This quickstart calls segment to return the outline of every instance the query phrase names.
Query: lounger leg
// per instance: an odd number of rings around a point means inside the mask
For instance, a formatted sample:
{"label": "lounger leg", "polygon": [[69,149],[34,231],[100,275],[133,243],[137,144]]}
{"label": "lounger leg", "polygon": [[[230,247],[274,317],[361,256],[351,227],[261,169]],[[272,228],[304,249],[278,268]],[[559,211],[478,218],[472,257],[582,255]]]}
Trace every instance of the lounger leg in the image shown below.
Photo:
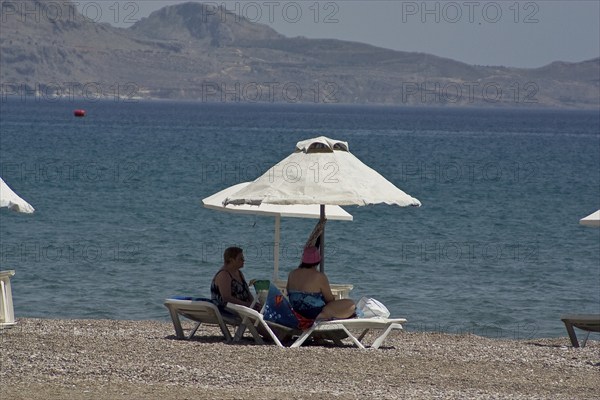
{"label": "lounger leg", "polygon": [[185,339],[185,335],[184,334],[179,316],[176,310],[172,309],[174,308],[169,307],[169,310],[174,327],[176,334],[177,338],[180,339]]}
{"label": "lounger leg", "polygon": [[264,341],[261,336],[258,332],[256,328],[253,324],[249,324],[247,327],[248,329],[251,333],[255,340],[258,344],[264,344]]}
{"label": "lounger leg", "polygon": [[8,300],[7,302],[8,297],[7,292],[4,281],[0,279],[0,323],[5,323],[8,319]]}
{"label": "lounger leg", "polygon": [[578,340],[572,324],[571,323],[567,321],[563,321],[567,330],[569,337],[573,347],[578,348],[579,346]]}
{"label": "lounger leg", "polygon": [[[268,332],[269,335],[277,346],[283,348],[285,347],[279,339],[271,329],[265,322],[261,320],[257,320],[256,325],[260,324],[264,331]],[[255,324],[248,324],[248,328],[259,344],[263,344],[264,341],[259,333]]]}
{"label": "lounger leg", "polygon": [[353,341],[356,346],[362,349],[364,349],[365,348],[363,344],[353,335],[350,333],[346,327],[342,325],[342,329],[345,331],[349,338]]}
{"label": "lounger leg", "polygon": [[344,344],[341,339],[337,338],[339,337],[334,337],[333,339],[334,343],[338,346],[343,346]]}
{"label": "lounger leg", "polygon": [[239,342],[243,336],[246,329],[246,325],[243,323],[241,323],[236,330],[233,340],[233,342]]}
{"label": "lounger leg", "polygon": [[366,334],[369,330],[368,328],[364,330],[361,334],[358,339],[359,341],[363,341],[362,340]]}
{"label": "lounger leg", "polygon": [[310,328],[302,333],[298,338],[290,347],[294,348],[299,347],[311,336],[314,331],[314,328]]}
{"label": "lounger leg", "polygon": [[[313,328],[306,331],[290,346],[293,347],[299,347],[315,332],[320,332],[318,329],[318,325],[313,325]],[[347,328],[340,324],[340,328],[336,328],[337,331],[341,328],[354,343],[358,347],[363,349],[366,348],[362,344]],[[344,345],[339,339],[334,339],[335,343],[339,345]]]}
{"label": "lounger leg", "polygon": [[588,331],[585,338],[582,343],[581,346],[582,348],[586,346],[587,341],[591,332],[592,331]]}
{"label": "lounger leg", "polygon": [[[240,324],[236,331],[234,336],[233,341],[236,342],[240,341],[246,329],[246,324],[242,323],[243,324]],[[258,319],[254,324],[254,327],[257,327],[259,323]]]}
{"label": "lounger leg", "polygon": [[249,330],[255,341],[259,344],[264,344],[264,342],[261,336],[254,325],[247,316],[242,321],[242,325]]}
{"label": "lounger leg", "polygon": [[402,325],[401,324],[391,323],[387,328],[374,342],[371,347],[371,348],[376,349],[378,349],[391,331],[394,329],[399,329],[399,330],[403,329]]}
{"label": "lounger leg", "polygon": [[226,325],[223,321],[220,321],[219,325],[222,332],[225,337],[227,343],[229,343],[233,340],[231,335]]}
{"label": "lounger leg", "polygon": [[201,324],[201,322],[197,322],[196,324],[187,337],[188,341],[189,340],[193,337],[200,326]]}

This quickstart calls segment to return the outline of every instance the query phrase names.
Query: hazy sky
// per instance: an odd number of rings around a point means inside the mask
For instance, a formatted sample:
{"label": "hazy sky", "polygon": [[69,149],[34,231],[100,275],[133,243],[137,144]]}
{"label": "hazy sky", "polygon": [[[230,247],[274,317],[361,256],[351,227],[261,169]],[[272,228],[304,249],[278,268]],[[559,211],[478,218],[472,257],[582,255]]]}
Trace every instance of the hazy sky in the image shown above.
{"label": "hazy sky", "polygon": [[[255,22],[267,24],[288,37],[301,36],[312,38],[333,38],[362,42],[393,49],[428,53],[461,61],[471,64],[525,67],[539,67],[554,61],[580,61],[600,56],[600,1],[516,1],[512,0],[484,1],[380,1],[376,0],[332,1],[289,1],[285,0],[231,1],[203,1],[213,5],[225,4],[228,10],[234,11]],[[185,2],[184,0],[107,0],[87,1],[77,0],[80,11],[90,18],[122,27],[129,27],[136,21],[165,6]],[[206,18],[220,18],[207,14]]]}

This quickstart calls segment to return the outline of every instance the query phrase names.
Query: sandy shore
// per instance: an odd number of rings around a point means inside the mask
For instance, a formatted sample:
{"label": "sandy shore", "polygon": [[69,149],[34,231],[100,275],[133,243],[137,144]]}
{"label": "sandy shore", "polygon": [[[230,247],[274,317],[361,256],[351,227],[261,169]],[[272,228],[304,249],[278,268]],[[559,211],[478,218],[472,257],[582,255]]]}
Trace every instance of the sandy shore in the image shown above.
{"label": "sandy shore", "polygon": [[488,339],[472,335],[452,335],[433,333],[392,332],[380,350],[311,345],[296,349],[281,349],[273,345],[255,345],[249,338],[241,344],[224,344],[217,328],[201,328],[193,341],[175,341],[172,324],[154,321],[75,320],[20,319],[18,325],[0,333],[0,398],[7,399],[321,399],[499,399],[583,399],[598,398],[600,385],[600,341],[589,341],[586,348],[572,349],[568,338],[513,341]]}

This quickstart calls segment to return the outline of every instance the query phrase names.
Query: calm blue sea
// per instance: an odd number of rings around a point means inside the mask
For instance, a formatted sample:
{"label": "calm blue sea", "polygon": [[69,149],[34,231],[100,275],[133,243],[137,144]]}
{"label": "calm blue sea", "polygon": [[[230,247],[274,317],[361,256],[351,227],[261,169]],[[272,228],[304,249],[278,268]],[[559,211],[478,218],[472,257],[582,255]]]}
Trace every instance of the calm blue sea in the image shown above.
{"label": "calm blue sea", "polygon": [[[29,98],[1,102],[0,176],[37,209],[31,217],[0,210],[0,268],[17,270],[12,282],[16,317],[142,319],[169,320],[162,300],[171,295],[208,295],[211,276],[220,267],[223,249],[236,244],[246,249],[246,278],[271,278],[274,219],[216,212],[201,207],[201,199],[238,182],[252,180],[293,151],[296,141],[320,135],[348,141],[353,154],[424,204],[421,208],[401,208],[383,205],[345,208],[355,217],[353,222],[329,221],[327,228],[327,272],[332,283],[354,283],[353,299],[366,295],[380,299],[394,315],[408,318],[407,330],[470,333],[498,338],[558,337],[567,335],[558,316],[564,313],[600,312],[600,230],[579,225],[579,219],[600,208],[600,118],[598,112],[539,110],[361,107],[334,105],[252,105],[181,102],[39,101]],[[302,246],[316,221],[300,219],[282,220],[281,278],[298,263]],[[74,108],[86,108],[88,117],[73,118]]]}

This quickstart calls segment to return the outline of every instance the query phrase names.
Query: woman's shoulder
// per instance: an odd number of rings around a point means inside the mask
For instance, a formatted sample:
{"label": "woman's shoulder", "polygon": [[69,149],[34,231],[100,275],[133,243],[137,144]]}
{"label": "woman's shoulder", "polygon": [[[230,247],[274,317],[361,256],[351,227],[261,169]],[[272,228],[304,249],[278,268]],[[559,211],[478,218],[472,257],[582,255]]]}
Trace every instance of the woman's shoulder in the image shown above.
{"label": "woman's shoulder", "polygon": [[328,279],[326,274],[320,271],[316,271],[318,275],[318,278],[324,282],[328,282]]}
{"label": "woman's shoulder", "polygon": [[288,274],[288,277],[293,276],[315,276],[321,273],[313,268],[302,268],[298,267],[294,269]]}
{"label": "woman's shoulder", "polygon": [[215,274],[213,280],[217,280],[230,279],[232,278],[230,272],[224,269],[219,269]]}

